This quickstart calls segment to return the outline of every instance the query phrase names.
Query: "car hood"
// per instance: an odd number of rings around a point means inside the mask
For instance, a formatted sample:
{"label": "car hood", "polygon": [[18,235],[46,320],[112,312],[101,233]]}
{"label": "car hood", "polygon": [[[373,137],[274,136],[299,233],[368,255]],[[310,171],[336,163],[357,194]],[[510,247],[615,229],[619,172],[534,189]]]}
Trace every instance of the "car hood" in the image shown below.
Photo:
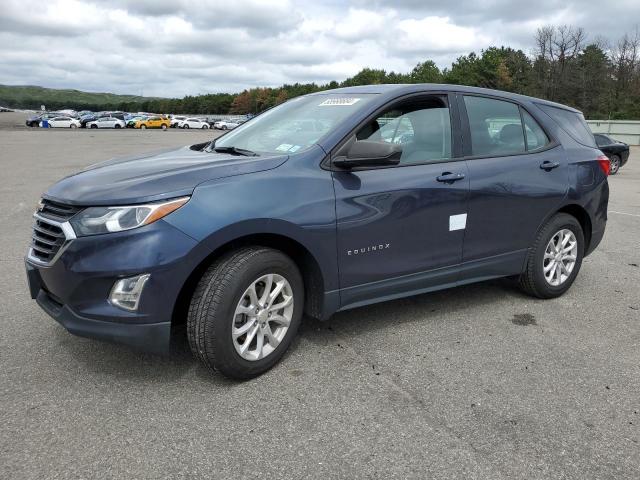
{"label": "car hood", "polygon": [[119,159],[112,160],[91,166],[84,170],[61,180],[49,188],[43,196],[51,200],[74,205],[86,206],[117,205],[142,203],[191,194],[197,185],[203,182],[220,178],[273,169],[285,162],[289,156],[283,155],[249,157],[203,151],[189,147],[182,148]]}

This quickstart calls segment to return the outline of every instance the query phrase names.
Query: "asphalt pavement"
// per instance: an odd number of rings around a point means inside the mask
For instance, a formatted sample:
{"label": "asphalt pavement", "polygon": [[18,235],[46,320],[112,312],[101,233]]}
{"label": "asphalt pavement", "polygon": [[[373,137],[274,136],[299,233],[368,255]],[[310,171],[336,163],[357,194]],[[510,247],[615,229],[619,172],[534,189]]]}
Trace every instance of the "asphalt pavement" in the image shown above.
{"label": "asphalt pavement", "polygon": [[68,334],[29,298],[23,264],[32,222],[31,215],[42,191],[58,179],[92,163],[116,156],[200,142],[214,135],[208,131],[67,131],[0,127],[0,269],[0,479],[145,478],[251,478],[590,479],[640,479],[640,148],[634,149],[630,163],[611,179],[610,217],[605,238],[597,251],[585,260],[574,287],[560,299],[542,301],[525,296],[508,280],[491,281],[339,313],[326,323],[306,320],[290,351],[274,369],[255,380],[240,383],[227,380],[199,365],[185,348],[167,359]]}

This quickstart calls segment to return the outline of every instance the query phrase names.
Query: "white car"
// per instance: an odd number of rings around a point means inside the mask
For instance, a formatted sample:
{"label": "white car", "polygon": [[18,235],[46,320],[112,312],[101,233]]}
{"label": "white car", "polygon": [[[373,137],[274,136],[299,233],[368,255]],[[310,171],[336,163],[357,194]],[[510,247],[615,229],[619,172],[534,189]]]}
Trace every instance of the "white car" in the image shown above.
{"label": "white car", "polygon": [[87,123],[85,128],[114,128],[118,129],[121,128],[125,128],[126,124],[124,121],[114,117],[101,117],[96,120]]}
{"label": "white car", "polygon": [[241,121],[231,120],[221,120],[214,123],[214,129],[229,130],[235,128],[240,125]]}
{"label": "white car", "polygon": [[[80,121],[74,118],[62,116],[47,119],[48,124],[49,128],[79,128],[81,125]],[[41,120],[40,124],[41,128],[43,126],[43,122]]]}
{"label": "white car", "polygon": [[209,129],[209,124],[205,121],[200,119],[194,118],[186,118],[178,123],[178,128],[189,129],[187,128],[205,129]]}
{"label": "white car", "polygon": [[180,122],[181,122],[187,119],[187,117],[185,116],[173,116],[171,119],[170,127],[175,128],[175,127],[179,127]]}

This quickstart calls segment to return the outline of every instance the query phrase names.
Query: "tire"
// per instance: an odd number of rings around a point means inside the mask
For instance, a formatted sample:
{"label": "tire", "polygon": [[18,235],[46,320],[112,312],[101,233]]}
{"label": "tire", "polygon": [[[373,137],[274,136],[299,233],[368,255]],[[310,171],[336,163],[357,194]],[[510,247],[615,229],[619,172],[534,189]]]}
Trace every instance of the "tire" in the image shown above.
{"label": "tire", "polygon": [[[575,217],[564,213],[557,213],[539,231],[533,246],[529,250],[525,269],[519,279],[520,288],[526,293],[532,296],[544,299],[556,298],[564,294],[571,286],[580,270],[585,248],[584,234],[580,224]],[[565,232],[564,238],[570,237],[564,249],[572,245],[571,233],[575,242],[575,249],[565,254],[565,260],[558,260],[553,258],[545,258],[547,249],[551,249],[551,256],[555,255],[551,242],[560,238],[561,232]],[[570,257],[574,257],[573,264],[570,268],[570,273],[566,276],[566,269],[561,266],[550,269],[545,275],[545,270],[553,263],[560,263],[565,266],[570,265]],[[553,274],[552,270],[560,271],[564,277],[556,284],[552,284],[554,280],[558,280],[559,276]],[[552,281],[547,279],[546,275],[553,275]]]}
{"label": "tire", "polygon": [[200,128],[204,129],[208,129],[209,128],[208,125],[204,124],[206,125],[204,125]]}
{"label": "tire", "polygon": [[95,124],[93,124],[89,127],[92,129],[96,129],[99,127]]}
{"label": "tire", "polygon": [[189,129],[190,127],[188,124],[184,124],[183,127],[183,129]]}
{"label": "tire", "polygon": [[143,124],[140,126],[140,129],[147,129],[147,126]]}
{"label": "tire", "polygon": [[121,125],[119,124],[115,124],[114,127],[116,129],[120,129],[121,127]]}
{"label": "tire", "polygon": [[227,126],[225,125],[224,125],[220,128],[223,130],[227,130]]}
{"label": "tire", "polygon": [[167,130],[167,126],[166,124],[162,124],[161,127],[162,130]]}
{"label": "tire", "polygon": [[71,125],[70,123],[70,128],[72,129],[76,129],[77,127],[77,125],[76,125],[72,123]]}
{"label": "tire", "polygon": [[[290,258],[276,250],[258,246],[241,248],[218,259],[206,271],[199,282],[191,300],[187,322],[187,334],[191,350],[208,368],[219,371],[225,376],[236,379],[247,379],[260,375],[275,365],[286,351],[295,335],[302,318],[304,295],[304,284],[298,268]],[[281,292],[287,291],[293,302],[274,313],[273,319],[266,318],[267,308],[258,315],[238,313],[238,309],[246,309],[252,312],[258,311],[247,307],[257,302],[250,300],[247,293],[252,284],[259,299],[265,293],[259,289],[259,281],[270,274],[279,283],[272,283],[273,288],[282,284],[282,279],[287,280],[289,288],[285,286]],[[234,328],[239,328],[254,324],[255,330],[250,338],[251,329],[235,338],[231,335]],[[289,326],[283,330],[279,321],[288,315],[290,317]],[[279,340],[273,339],[274,348],[268,332],[262,327],[266,324],[271,335],[283,335]],[[248,345],[243,357],[239,351],[242,338]],[[262,357],[247,358],[259,351],[267,353]],[[278,294],[275,301],[282,305],[285,297]],[[259,349],[259,338],[263,338],[263,349]]]}
{"label": "tire", "polygon": [[619,156],[614,154],[609,157],[610,161],[610,175],[614,175],[618,173],[620,166],[621,160]]}

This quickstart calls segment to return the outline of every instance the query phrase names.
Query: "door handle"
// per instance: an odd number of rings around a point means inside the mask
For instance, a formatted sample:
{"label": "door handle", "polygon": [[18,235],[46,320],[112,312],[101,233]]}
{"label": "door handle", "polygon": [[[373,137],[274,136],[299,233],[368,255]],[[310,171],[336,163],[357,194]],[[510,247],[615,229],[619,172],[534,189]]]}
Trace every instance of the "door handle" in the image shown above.
{"label": "door handle", "polygon": [[465,174],[459,173],[444,172],[439,176],[435,179],[439,182],[448,183],[452,183],[456,181],[461,180],[465,178]]}
{"label": "door handle", "polygon": [[540,164],[540,168],[546,171],[550,171],[560,166],[560,163],[555,161],[553,162],[549,161],[545,161]]}

